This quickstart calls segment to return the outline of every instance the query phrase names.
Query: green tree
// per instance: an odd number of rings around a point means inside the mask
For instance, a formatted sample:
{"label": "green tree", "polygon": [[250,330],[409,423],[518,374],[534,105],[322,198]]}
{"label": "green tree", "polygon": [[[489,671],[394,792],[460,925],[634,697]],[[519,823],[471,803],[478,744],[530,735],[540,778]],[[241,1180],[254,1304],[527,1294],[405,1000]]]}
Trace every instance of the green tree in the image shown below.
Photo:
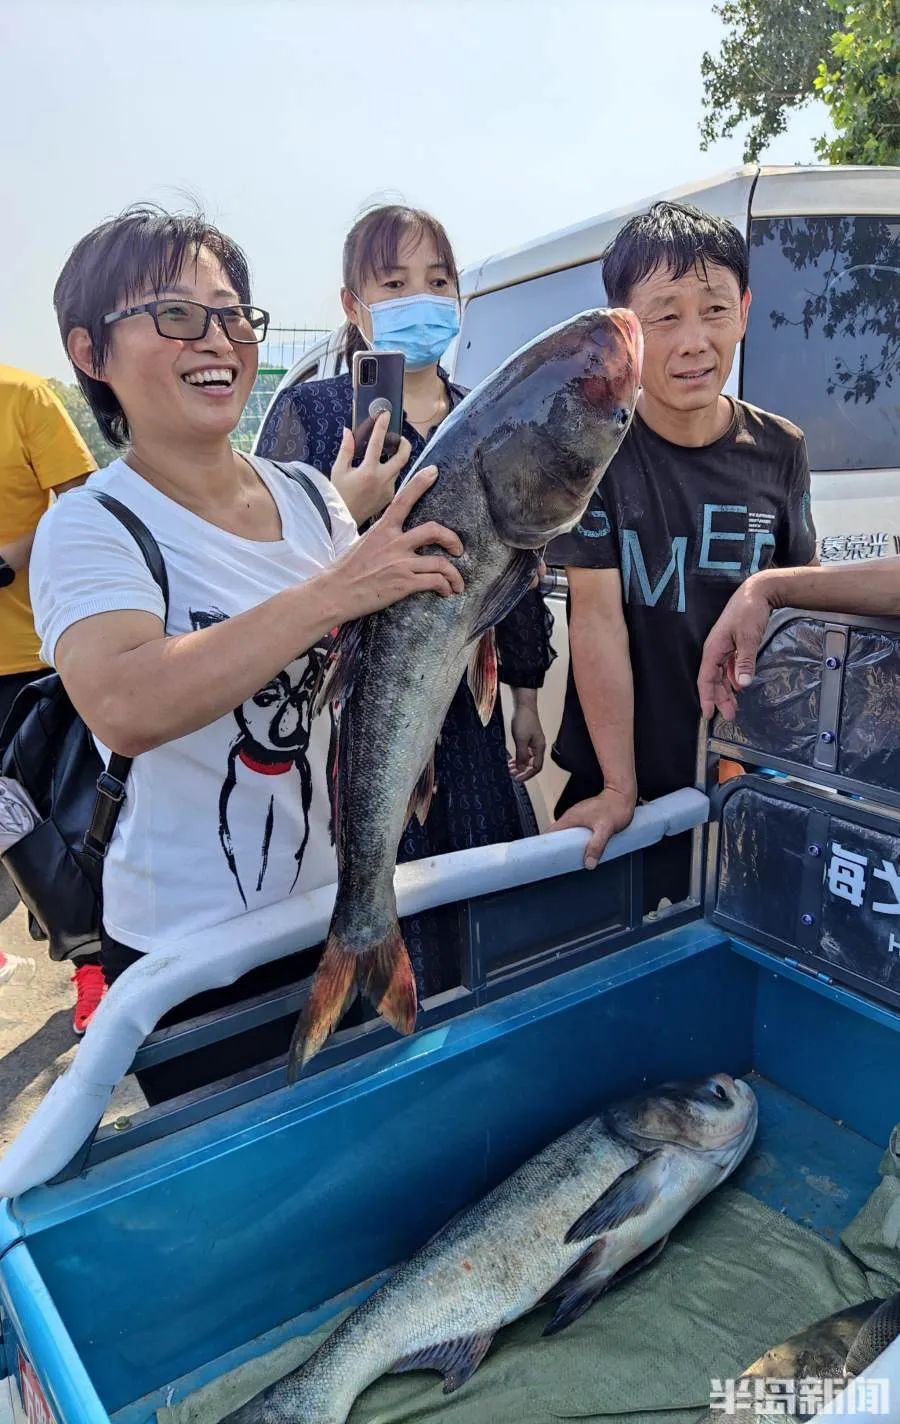
{"label": "green tree", "polygon": [[814,97],[820,62],[830,51],[832,34],[843,22],[827,0],[723,0],[712,7],[727,28],[717,57],[705,51],[701,60],[704,116],[701,126],[701,148],[705,151],[715,140],[730,136],[741,124],[751,123],[743,151],[744,162],[755,162],[771,139],[785,131],[790,112],[805,105]]}
{"label": "green tree", "polygon": [[50,377],[48,384],[61,402],[84,440],[98,465],[102,467],[110,463],[120,452],[106,441],[88,404],[79,386],[75,383],[69,384]]}
{"label": "green tree", "polygon": [[819,97],[829,111],[837,136],[817,140],[817,154],[828,162],[897,164],[900,153],[900,81],[896,56],[900,37],[896,0],[725,0],[713,8],[727,28],[717,57],[705,51],[700,65],[704,88],[701,148],[732,134],[739,125],[751,123],[742,157],[748,162],[757,161],[771,139],[785,131],[790,112]]}
{"label": "green tree", "polygon": [[821,59],[814,85],[829,108],[837,135],[833,141],[822,139],[816,144],[819,156],[832,163],[869,164],[898,164],[900,158],[900,15],[895,0],[864,0],[848,6],[843,19],[843,30],[832,37],[831,56]]}

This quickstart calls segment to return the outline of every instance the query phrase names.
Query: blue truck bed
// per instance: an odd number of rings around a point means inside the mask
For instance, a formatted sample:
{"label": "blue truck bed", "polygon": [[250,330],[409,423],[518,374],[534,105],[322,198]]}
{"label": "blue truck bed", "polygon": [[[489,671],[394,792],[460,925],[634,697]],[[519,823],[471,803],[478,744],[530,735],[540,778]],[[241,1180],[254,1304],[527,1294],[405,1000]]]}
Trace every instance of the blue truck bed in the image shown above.
{"label": "blue truck bed", "polygon": [[[885,1147],[900,1116],[900,982],[885,900],[855,904],[857,885],[825,873],[834,838],[869,872],[900,856],[900,778],[893,763],[900,737],[851,737],[867,710],[850,683],[828,687],[835,637],[867,639],[857,661],[868,670],[886,647],[898,691],[889,705],[900,708],[900,624],[871,634],[830,618],[816,643],[809,614],[796,638],[803,682],[822,691],[805,702],[813,732],[800,739],[795,700],[789,706],[780,743],[778,705],[765,703],[766,658],[759,661],[763,703],[725,737],[722,727],[702,746],[698,785],[687,821],[645,809],[596,873],[578,870],[579,848],[563,834],[406,870],[404,909],[458,901],[463,953],[458,987],[424,1006],[417,1034],[401,1041],[374,1020],[337,1035],[296,1086],[286,1085],[284,1061],[140,1115],[123,1130],[83,1131],[109,1088],[93,1027],[79,1055],[86,1068],[67,1098],[58,1093],[31,1137],[0,1165],[0,1180],[19,1184],[0,1204],[0,1385],[31,1424],[151,1424],[158,1409],[343,1308],[550,1139],[609,1102],[647,1084],[719,1071],[750,1077],[761,1107],[758,1135],[733,1184],[833,1244],[875,1189]],[[683,903],[648,919],[640,913],[641,848],[660,834],[696,824],[693,894]],[[134,1062],[160,1061],[227,1029],[201,1020],[151,1037]],[[123,1020],[110,1041],[126,1068],[145,1031],[123,996]],[[248,1023],[296,1012],[304,990],[242,1009]],[[896,1341],[872,1368],[893,1385],[894,1418],[900,1418],[900,1350]],[[791,624],[781,621],[771,635],[778,654],[772,686],[783,688],[790,655]],[[718,755],[738,752],[747,772],[718,789],[710,772]],[[324,903],[307,907],[306,943],[316,944],[328,914]],[[280,924],[254,955],[281,953],[294,930]],[[817,731],[824,718],[841,733],[824,766]],[[235,972],[226,935],[209,952],[222,975]]]}
{"label": "blue truck bed", "polygon": [[845,991],[768,962],[765,953],[733,941],[700,921],[523,991],[412,1040],[396,1044],[99,1166],[73,1181],[36,1189],[5,1208],[0,1296],[7,1367],[16,1373],[24,1345],[59,1424],[145,1423],[161,1405],[191,1391],[301,1316],[310,1329],[323,1305],[382,1272],[414,1250],[455,1211],[490,1188],[529,1154],[602,1103],[648,1082],[720,1069],[753,1076],[761,1107],[758,1140],[736,1183],[834,1241],[874,1187],[878,1160],[897,1117],[900,1045],[896,1016]]}

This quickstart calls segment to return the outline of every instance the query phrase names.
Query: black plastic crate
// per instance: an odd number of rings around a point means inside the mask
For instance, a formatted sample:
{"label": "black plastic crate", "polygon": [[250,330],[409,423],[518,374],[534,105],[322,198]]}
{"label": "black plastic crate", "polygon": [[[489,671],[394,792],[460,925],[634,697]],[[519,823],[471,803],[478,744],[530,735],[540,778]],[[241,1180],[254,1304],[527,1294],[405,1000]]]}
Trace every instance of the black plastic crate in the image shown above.
{"label": "black plastic crate", "polygon": [[717,925],[774,951],[791,963],[827,980],[843,983],[882,1003],[900,1009],[900,810],[818,791],[763,774],[752,774],[734,779],[715,793],[707,888],[707,914]]}
{"label": "black plastic crate", "polygon": [[718,716],[711,725],[704,753],[724,755],[747,765],[763,766],[900,808],[900,621],[838,614],[820,614],[784,609],[773,617],[757,662],[757,674],[751,687],[740,694],[737,718],[730,724]]}

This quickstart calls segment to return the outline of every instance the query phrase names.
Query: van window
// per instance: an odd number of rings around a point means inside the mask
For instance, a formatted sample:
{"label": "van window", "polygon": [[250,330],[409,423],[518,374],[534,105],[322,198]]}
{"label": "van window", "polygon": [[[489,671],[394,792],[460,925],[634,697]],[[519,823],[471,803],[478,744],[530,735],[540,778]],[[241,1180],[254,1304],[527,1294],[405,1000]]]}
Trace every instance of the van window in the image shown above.
{"label": "van window", "polygon": [[804,429],[813,470],[846,470],[897,466],[900,446],[900,218],[836,216],[753,219],[750,230],[750,281],[753,299],[744,349],[742,395],[747,401],[785,416]]}
{"label": "van window", "polygon": [[316,378],[318,374],[319,365],[318,361],[300,373],[292,384],[298,384],[307,382]]}
{"label": "van window", "polygon": [[466,304],[453,379],[464,388],[472,388],[499,366],[510,354],[548,328],[583,311],[606,304],[605,289],[600,275],[601,263],[597,260],[551,273],[474,297]]}

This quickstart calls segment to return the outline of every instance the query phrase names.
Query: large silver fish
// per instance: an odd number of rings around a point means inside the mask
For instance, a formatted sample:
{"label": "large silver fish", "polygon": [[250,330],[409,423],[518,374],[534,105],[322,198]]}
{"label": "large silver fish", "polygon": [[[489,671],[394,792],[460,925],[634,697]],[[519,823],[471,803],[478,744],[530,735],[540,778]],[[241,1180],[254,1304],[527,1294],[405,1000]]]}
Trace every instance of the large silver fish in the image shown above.
{"label": "large silver fish", "polygon": [[869,1366],[900,1333],[900,1292],[886,1299],[874,1298],[841,1310],[817,1322],[768,1350],[734,1381],[735,1409],[726,1415],[719,1407],[704,1415],[699,1424],[721,1424],[726,1417],[733,1424],[777,1424],[785,1418],[785,1406],[790,1405],[790,1417],[803,1421],[812,1420],[831,1395],[840,1393],[847,1383]]}
{"label": "large silver fish", "polygon": [[230,1417],[234,1424],[343,1424],[357,1396],[384,1373],[431,1369],[443,1374],[445,1393],[458,1389],[476,1371],[498,1331],[549,1297],[559,1302],[544,1335],[557,1333],[585,1312],[610,1285],[655,1258],[680,1218],[730,1174],[746,1154],[756,1131],[757,1102],[748,1084],[717,1073],[708,1079],[668,1084],[627,1099],[572,1129],[530,1160],[482,1200],[461,1213],[338,1327],[303,1367],[266,1390]]}
{"label": "large silver fish", "polygon": [[630,310],[595,310],[583,313],[542,334],[511,357],[459,404],[416,463],[438,465],[438,481],[417,503],[409,527],[434,519],[458,533],[465,550],[456,561],[465,579],[465,593],[443,597],[427,591],[342,628],[336,640],[320,701],[331,701],[339,714],[334,810],[339,875],[335,907],[323,956],[290,1051],[291,1074],[317,1052],[360,990],[398,1031],[409,1033],[416,1027],[416,982],[399,927],[393,885],[397,846],[412,813],[424,822],[434,789],[433,752],[444,718],[466,672],[483,722],[490,718],[496,694],[497,668],[493,629],[528,589],[540,562],[537,550],[578,521],[631,423],[639,388],[643,346],[640,325]]}

